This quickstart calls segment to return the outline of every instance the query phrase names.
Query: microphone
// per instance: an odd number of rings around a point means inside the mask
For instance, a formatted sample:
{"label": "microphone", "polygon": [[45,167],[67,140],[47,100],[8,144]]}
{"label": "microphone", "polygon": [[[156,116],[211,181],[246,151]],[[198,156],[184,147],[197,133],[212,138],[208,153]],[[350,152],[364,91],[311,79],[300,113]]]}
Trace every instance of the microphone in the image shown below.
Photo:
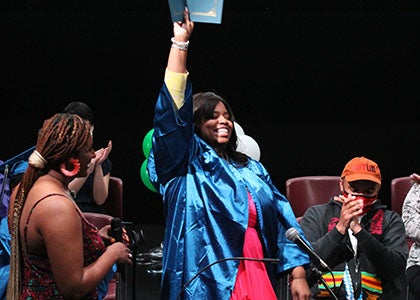
{"label": "microphone", "polygon": [[116,217],[111,219],[111,226],[110,230],[109,235],[110,236],[115,239],[116,242],[122,242],[123,240],[123,228],[122,221],[120,218],[116,218]]}
{"label": "microphone", "polygon": [[[113,238],[114,238],[116,242],[123,242],[123,227],[122,220],[119,218],[115,217],[111,219],[111,223],[110,224],[111,226],[108,234]],[[124,265],[122,264],[117,264],[117,270],[121,275],[122,279],[125,280],[125,272]]]}
{"label": "microphone", "polygon": [[309,254],[309,255],[315,262],[317,266],[321,266],[323,270],[330,270],[329,266],[321,259],[300,235],[296,228],[292,227],[286,231],[286,236],[289,240],[293,241],[302,249]]}

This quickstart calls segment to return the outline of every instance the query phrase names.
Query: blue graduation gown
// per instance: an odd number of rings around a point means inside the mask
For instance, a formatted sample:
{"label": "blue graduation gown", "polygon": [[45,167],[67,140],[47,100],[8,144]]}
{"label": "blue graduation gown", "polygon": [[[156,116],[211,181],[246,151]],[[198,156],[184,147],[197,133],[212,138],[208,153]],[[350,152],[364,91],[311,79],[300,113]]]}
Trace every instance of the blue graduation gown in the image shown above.
{"label": "blue graduation gown", "polygon": [[[154,129],[151,152],[148,158],[148,172],[150,180],[163,197],[165,224],[162,279],[161,287],[163,299],[229,299],[234,287],[239,261],[223,259],[241,256],[248,219],[248,204],[247,189],[251,194],[257,209],[258,223],[264,250],[264,258],[278,258],[280,263],[267,265],[269,276],[274,284],[275,273],[280,273],[302,265],[307,266],[309,258],[297,245],[286,238],[285,233],[288,228],[295,227],[303,235],[289,202],[274,185],[267,171],[261,163],[250,158],[248,166],[234,166],[218,156],[214,149],[194,133],[193,124],[192,95],[192,85],[188,80],[184,104],[178,111],[174,106],[173,101],[165,84],[161,88],[155,108]],[[201,269],[205,269],[199,276],[193,278]],[[221,261],[207,268],[210,264]]]}

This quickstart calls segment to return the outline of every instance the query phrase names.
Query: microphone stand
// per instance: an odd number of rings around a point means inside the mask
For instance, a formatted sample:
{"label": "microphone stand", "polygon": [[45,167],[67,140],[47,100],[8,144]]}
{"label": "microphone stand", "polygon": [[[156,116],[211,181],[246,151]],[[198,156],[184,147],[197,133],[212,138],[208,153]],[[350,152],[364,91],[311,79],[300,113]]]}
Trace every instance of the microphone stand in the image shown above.
{"label": "microphone stand", "polygon": [[333,299],[338,300],[338,298],[334,293],[330,287],[328,285],[325,280],[322,276],[322,272],[315,267],[312,263],[310,268],[313,273],[314,274],[315,274],[317,279],[320,281],[327,290],[332,297]]}
{"label": "microphone stand", "polygon": [[[9,169],[9,167],[7,163],[4,168],[4,172],[2,185],[0,193],[0,204],[2,204],[4,195],[5,193],[6,183],[8,179]],[[7,216],[7,211],[6,214]]]}
{"label": "microphone stand", "polygon": [[13,165],[17,162],[23,160],[28,160],[28,159],[30,155],[36,147],[37,146],[33,146],[21,153],[11,158],[4,162],[0,163],[0,172],[3,172],[4,176],[2,185],[0,193],[0,202],[1,204],[5,193],[6,183],[9,174],[13,169]]}

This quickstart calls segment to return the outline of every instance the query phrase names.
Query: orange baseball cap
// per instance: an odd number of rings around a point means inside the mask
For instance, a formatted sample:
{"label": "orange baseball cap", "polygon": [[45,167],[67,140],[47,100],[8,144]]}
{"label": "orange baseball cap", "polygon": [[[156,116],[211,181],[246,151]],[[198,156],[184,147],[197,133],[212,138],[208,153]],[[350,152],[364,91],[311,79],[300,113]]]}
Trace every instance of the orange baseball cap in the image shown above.
{"label": "orange baseball cap", "polygon": [[381,184],[381,175],[380,170],[377,164],[373,161],[364,157],[355,157],[348,162],[345,166],[343,171],[340,177],[345,177],[347,181],[366,180],[372,181]]}

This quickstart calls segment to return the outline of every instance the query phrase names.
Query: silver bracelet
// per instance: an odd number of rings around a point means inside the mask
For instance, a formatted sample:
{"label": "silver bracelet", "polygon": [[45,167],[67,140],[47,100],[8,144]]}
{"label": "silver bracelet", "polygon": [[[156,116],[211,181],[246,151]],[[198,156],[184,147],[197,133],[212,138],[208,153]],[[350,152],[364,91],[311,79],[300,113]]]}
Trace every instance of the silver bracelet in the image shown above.
{"label": "silver bracelet", "polygon": [[173,37],[171,38],[172,46],[170,47],[175,48],[183,51],[187,51],[188,50],[189,42],[190,41],[183,42],[179,42],[175,40],[175,37]]}

